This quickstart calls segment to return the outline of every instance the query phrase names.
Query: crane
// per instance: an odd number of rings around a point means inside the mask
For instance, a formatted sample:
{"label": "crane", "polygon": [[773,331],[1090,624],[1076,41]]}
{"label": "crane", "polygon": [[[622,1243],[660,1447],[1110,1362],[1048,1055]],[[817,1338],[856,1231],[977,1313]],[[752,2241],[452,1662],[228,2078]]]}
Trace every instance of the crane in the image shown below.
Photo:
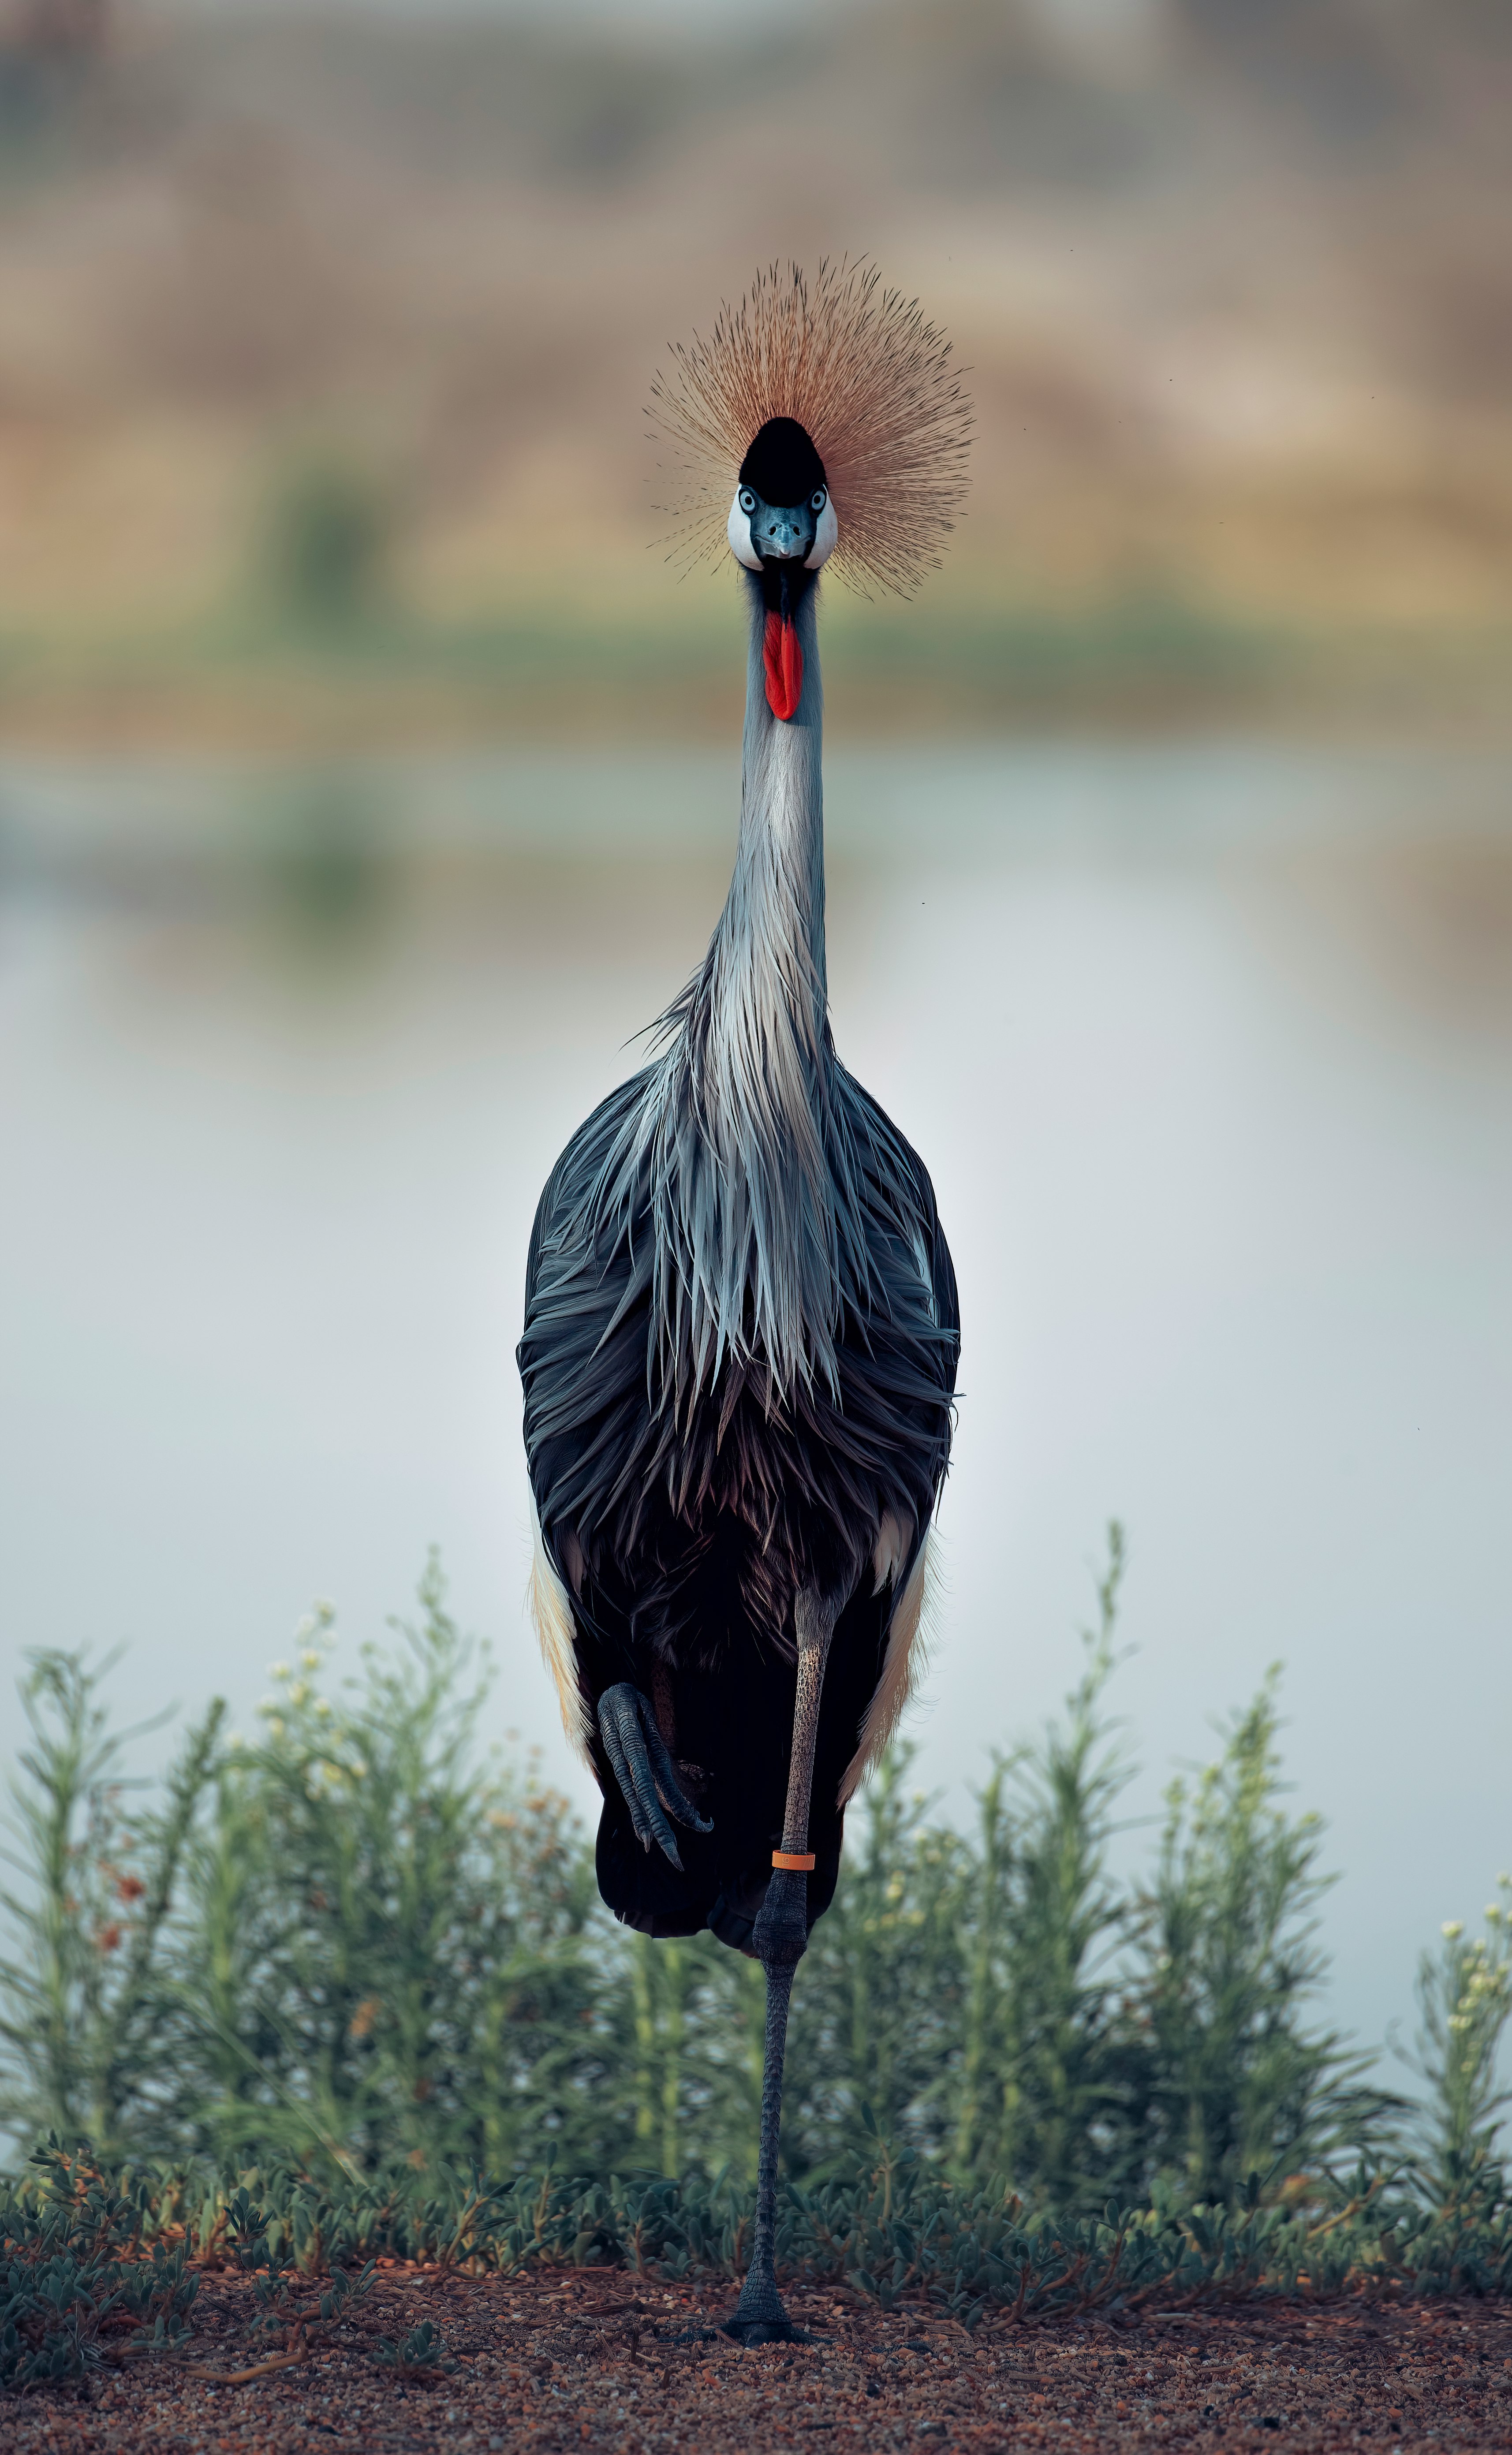
{"label": "crane", "polygon": [[740,823],[729,894],[702,964],[662,1018],[650,1061],[600,1106],[567,1144],[542,1192],[530,1243],[520,1361],[535,1538],[532,1604],[569,1738],[589,1762],[603,1797],[595,1861],[603,1898],[630,1927],[657,1938],[710,1931],[764,1965],[766,2005],[753,2253],[726,2332],[747,2344],[793,2339],[773,2260],[786,2031],[794,1970],[837,1885],[845,1805],[893,1733],[920,1664],[931,1524],[950,1449],[959,1326],[953,1269],[924,1163],[836,1056],[827,1001],[818,575],[830,562],[855,584],[909,591],[935,552],[962,493],[970,413],[942,334],[867,264],[826,262],[815,274],[772,266],[657,378],[651,410],[683,472],[674,553],[689,560],[729,546],[747,605],[749,639]]}

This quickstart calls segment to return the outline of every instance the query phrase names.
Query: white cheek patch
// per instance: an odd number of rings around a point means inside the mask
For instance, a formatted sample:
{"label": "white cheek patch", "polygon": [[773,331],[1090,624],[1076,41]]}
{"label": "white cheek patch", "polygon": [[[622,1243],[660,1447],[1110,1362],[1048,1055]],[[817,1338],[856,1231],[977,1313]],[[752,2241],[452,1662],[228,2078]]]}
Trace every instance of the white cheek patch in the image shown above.
{"label": "white cheek patch", "polygon": [[731,552],[744,566],[756,572],[761,569],[761,558],[754,550],[751,539],[749,517],[741,507],[739,488],[736,490],[728,517],[726,534]]}
{"label": "white cheek patch", "polygon": [[832,497],[827,497],[825,507],[818,519],[814,543],[806,559],[806,568],[816,571],[821,568],[832,552],[838,540],[838,523]]}

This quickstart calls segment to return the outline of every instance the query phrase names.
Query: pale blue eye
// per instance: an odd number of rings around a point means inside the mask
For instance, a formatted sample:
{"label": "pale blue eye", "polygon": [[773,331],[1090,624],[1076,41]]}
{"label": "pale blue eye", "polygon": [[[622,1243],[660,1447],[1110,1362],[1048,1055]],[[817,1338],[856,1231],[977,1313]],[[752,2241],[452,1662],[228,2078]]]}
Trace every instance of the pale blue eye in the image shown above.
{"label": "pale blue eye", "polygon": [[740,509],[748,516],[754,513],[756,506],[756,497],[749,489],[741,489],[739,496]]}
{"label": "pale blue eye", "polygon": [[822,513],[826,506],[828,497],[826,489],[822,487],[815,491],[810,499],[810,509],[816,514]]}

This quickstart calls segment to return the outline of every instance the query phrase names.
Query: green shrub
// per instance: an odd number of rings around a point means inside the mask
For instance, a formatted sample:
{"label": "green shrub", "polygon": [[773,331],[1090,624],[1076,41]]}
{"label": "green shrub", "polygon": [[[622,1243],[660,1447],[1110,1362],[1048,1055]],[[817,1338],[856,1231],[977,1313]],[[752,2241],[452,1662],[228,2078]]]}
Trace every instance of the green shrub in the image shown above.
{"label": "green shrub", "polygon": [[156,1808],[131,1810],[117,1768],[126,1745],[153,1724],[112,1736],[96,1695],[100,1678],[77,1657],[43,1652],[33,1656],[19,1694],[31,1734],[12,1790],[20,1852],[3,1855],[26,1877],[27,1891],[0,1898],[22,1956],[0,1962],[0,2120],[21,2133],[91,2138],[107,2160],[177,2138],[186,2068],[180,2005],[182,1961],[174,1918],[217,1752],[224,1709],[217,1701],[184,1741]]}
{"label": "green shrub", "polygon": [[605,2096],[623,2059],[623,1990],[604,1981],[605,1937],[582,1838],[562,1797],[471,1753],[488,1688],[487,1672],[445,1612],[435,1564],[420,1585],[423,1616],[390,1654],[365,1647],[360,1674],[335,1695],[327,1693],[332,1615],[321,1608],[300,1626],[298,1660],[280,1670],[258,1746],[228,1749],[221,1757],[188,1872],[181,1930],[183,1967],[207,1972],[198,2019],[198,2066],[182,2102],[187,2139],[217,2155],[250,2159],[272,2146],[297,2155],[315,2141],[349,2168],[398,2156],[417,2163],[479,2160],[497,2173],[524,2162],[549,2135],[584,2160],[606,2150]]}
{"label": "green shrub", "polygon": [[1256,1700],[1230,1724],[1224,1755],[1191,1786],[1177,1779],[1167,1792],[1168,1815],[1154,1881],[1136,1906],[1144,1968],[1137,1995],[1149,2058],[1141,2122],[1153,2171],[1189,2201],[1233,2202],[1251,2172],[1272,2181],[1287,2169],[1382,2142],[1399,2102],[1365,2084],[1372,2057],[1348,2054],[1334,2032],[1306,2029],[1299,2014],[1321,1982],[1326,1965],[1316,1945],[1314,1912],[1333,1879],[1317,1872],[1323,1829],[1315,1815],[1290,1818],[1281,1807],[1275,1670]]}
{"label": "green shrub", "polygon": [[1129,1935],[1131,1909],[1109,1881],[1105,1863],[1117,1802],[1131,1774],[1102,1715],[1103,1692],[1112,1674],[1118,1592],[1124,1566],[1121,1531],[1114,1527],[1096,1627],[1084,1634],[1085,1668],[1061,1726],[1052,1725],[1039,1744],[999,1758],[979,1800],[979,1840],[966,1886],[970,1967],[962,2076],[955,2117],[954,2164],[963,2175],[984,2166],[1025,2179],[1039,2196],[1063,2206],[1142,2186],[1142,2138],[1129,2119],[1143,2058],[1121,2004],[1117,1955]]}
{"label": "green shrub", "polygon": [[[158,1792],[130,1794],[92,1672],[74,1656],[36,1655],[22,1691],[31,1735],[14,1783],[22,1889],[8,1903],[12,1957],[0,1967],[0,2115],[13,2135],[192,2174],[281,2174],[347,2206],[353,2247],[458,2193],[520,2209],[548,2158],[585,2240],[620,2245],[634,2181],[636,2242],[678,2208],[677,2257],[698,2262],[735,2226],[752,2178],[762,2037],[762,1973],[706,1937],[656,1945],[618,1928],[598,1903],[588,1837],[536,1768],[477,1749],[491,1694],[488,1660],[455,1627],[434,1562],[420,1587],[421,1615],[341,1679],[330,1611],[304,1621],[250,1745],[224,1738],[217,1706],[191,1733]],[[994,1764],[968,1833],[934,1822],[897,1748],[855,1807],[836,1903],[817,1927],[797,1985],[784,2156],[804,2226],[854,2226],[859,2174],[890,2204],[1015,2209],[1011,2228],[1104,2225],[1108,2207],[1225,2228],[1230,2248],[1264,2219],[1400,2200],[1388,2235],[1400,2258],[1413,2223],[1471,2226],[1487,2275],[1505,2209],[1495,2069],[1512,1985],[1502,1926],[1481,1947],[1458,1940],[1424,1982],[1427,2071],[1438,2113],[1426,2134],[1312,2010],[1324,1974],[1315,1937],[1322,1828],[1284,1800],[1273,1681],[1229,1726],[1218,1763],[1171,1793],[1167,1828],[1146,1882],[1115,1882],[1108,1853],[1130,1767],[1106,1710],[1123,1555],[1115,1529],[1096,1622],[1062,1721]]]}
{"label": "green shrub", "polygon": [[1416,2065],[1431,2090],[1420,2120],[1416,2170],[1425,2197],[1448,2222],[1461,2217],[1472,2221],[1507,2201],[1506,2176],[1496,2147],[1502,2110],[1512,2097],[1499,2082],[1499,2053],[1512,2004],[1511,1876],[1499,1877],[1499,1897],[1485,1907],[1488,1938],[1467,1939],[1461,1921],[1445,1922],[1440,1955],[1422,1955],[1417,1991],[1422,2024]]}

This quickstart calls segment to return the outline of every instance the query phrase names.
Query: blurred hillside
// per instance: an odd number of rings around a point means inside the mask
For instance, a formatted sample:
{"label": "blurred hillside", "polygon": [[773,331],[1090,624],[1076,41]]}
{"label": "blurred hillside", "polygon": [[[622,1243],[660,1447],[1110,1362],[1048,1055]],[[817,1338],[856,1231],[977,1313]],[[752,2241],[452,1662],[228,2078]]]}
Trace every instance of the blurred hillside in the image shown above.
{"label": "blurred hillside", "polygon": [[1089,17],[1024,0],[830,9],[764,43],[556,33],[506,24],[267,11],[178,17],[118,0],[0,0],[0,734],[337,738],[728,717],[736,613],[727,577],[677,582],[657,556],[654,461],[641,409],[664,341],[706,321],[762,257],[867,252],[950,328],[978,405],[971,511],[922,611],[833,609],[840,712],[869,722],[897,701],[978,717],[1249,707],[1497,720],[1512,619],[1512,26],[1504,0],[1164,0]]}

